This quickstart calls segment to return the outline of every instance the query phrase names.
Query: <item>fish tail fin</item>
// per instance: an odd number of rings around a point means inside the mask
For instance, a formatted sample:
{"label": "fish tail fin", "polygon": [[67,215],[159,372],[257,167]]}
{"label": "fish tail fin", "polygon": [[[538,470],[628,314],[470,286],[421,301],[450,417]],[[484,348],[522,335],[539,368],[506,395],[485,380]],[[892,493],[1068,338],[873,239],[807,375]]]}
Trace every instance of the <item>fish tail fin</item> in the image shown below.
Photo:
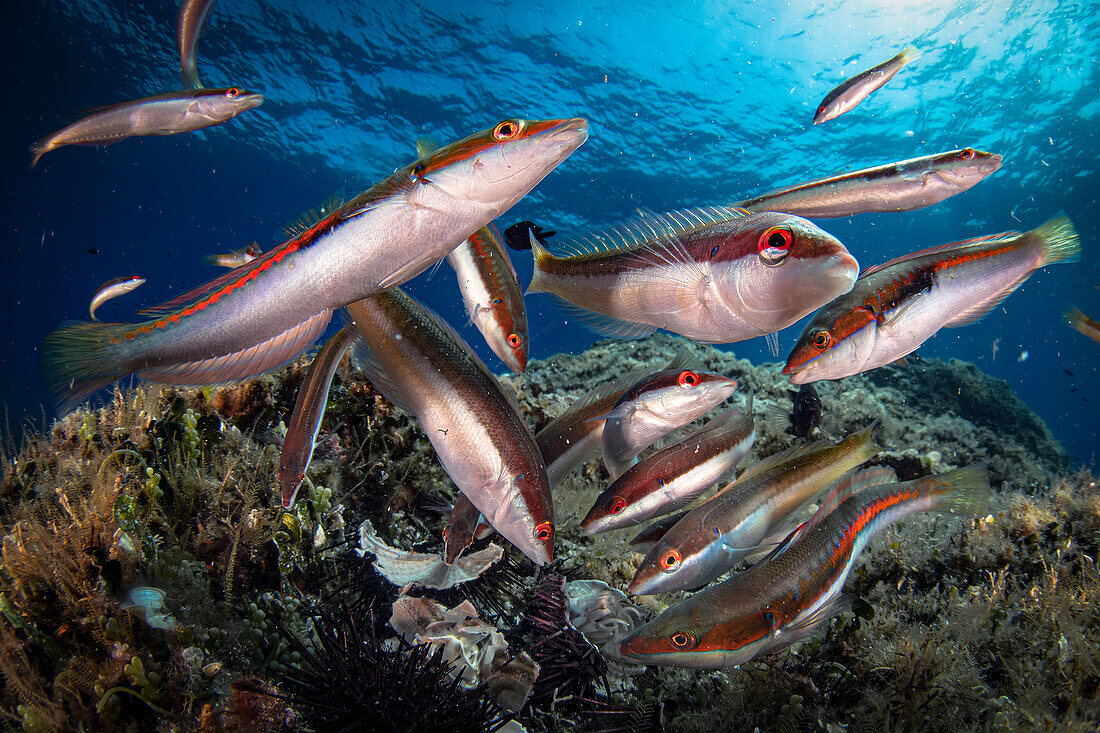
{"label": "fish tail fin", "polygon": [[133,371],[124,365],[125,347],[120,343],[131,324],[79,322],[66,325],[48,335],[43,343],[41,360],[45,384],[62,414],[68,413],[88,396]]}
{"label": "fish tail fin", "polygon": [[871,433],[879,421],[876,420],[865,428],[849,435],[844,439],[843,443],[847,443],[854,446],[854,453],[862,458],[861,462],[868,460],[878,453],[880,449],[875,443]]}
{"label": "fish tail fin", "polygon": [[898,57],[901,62],[906,65],[918,59],[922,56],[922,52],[913,44],[909,44],[900,52]]}
{"label": "fish tail fin", "polygon": [[1039,242],[1042,254],[1042,266],[1063,262],[1078,262],[1081,257],[1081,250],[1080,239],[1070,219],[1063,212],[1030,232]]}
{"label": "fish tail fin", "polygon": [[987,511],[991,494],[988,469],[983,465],[974,465],[928,478],[940,486],[936,494],[935,505],[938,509],[970,514],[981,514]]}
{"label": "fish tail fin", "polygon": [[181,66],[180,73],[182,89],[201,89],[205,88],[201,82],[197,72],[196,64],[192,63],[187,65]]}
{"label": "fish tail fin", "polygon": [[544,268],[554,257],[546,247],[535,237],[533,233],[529,233],[530,248],[533,254],[534,266],[532,279],[527,289],[526,293],[532,293],[547,292],[542,273]]}
{"label": "fish tail fin", "polygon": [[48,138],[34,142],[30,147],[30,151],[32,154],[32,160],[30,164],[31,169],[35,168],[40,158],[46,153],[54,149],[54,147]]}

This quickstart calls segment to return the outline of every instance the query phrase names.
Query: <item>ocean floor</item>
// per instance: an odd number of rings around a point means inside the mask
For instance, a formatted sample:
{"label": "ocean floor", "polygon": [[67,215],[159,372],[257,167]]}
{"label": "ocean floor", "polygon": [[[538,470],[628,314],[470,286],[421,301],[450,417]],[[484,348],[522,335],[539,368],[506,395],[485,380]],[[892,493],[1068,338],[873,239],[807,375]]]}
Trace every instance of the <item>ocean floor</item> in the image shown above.
{"label": "ocean floor", "polygon": [[[391,406],[348,365],[338,372],[308,478],[294,511],[282,512],[275,478],[282,436],[306,362],[238,386],[213,390],[145,386],[117,391],[102,408],[78,410],[4,451],[0,492],[0,670],[5,681],[0,718],[12,730],[430,730],[494,730],[522,705],[516,718],[528,731],[591,730],[1096,730],[1100,724],[1100,498],[1090,467],[1074,466],[1040,419],[1002,383],[962,361],[918,360],[818,387],[824,407],[819,437],[837,438],[875,423],[876,459],[905,479],[978,463],[988,464],[994,496],[987,516],[918,515],[875,536],[846,585],[855,607],[800,644],[733,670],[714,672],[623,665],[598,654],[610,628],[636,622],[685,596],[681,593],[632,599],[599,594],[600,613],[568,611],[582,579],[625,589],[640,558],[628,545],[632,529],[587,537],[577,525],[609,479],[595,457],[555,488],[557,543],[554,565],[539,571],[512,548],[480,578],[443,590],[397,587],[357,553],[361,522],[369,520],[381,544],[438,555],[454,489],[415,421]],[[676,337],[659,335],[637,341],[604,341],[583,353],[530,362],[526,376],[503,376],[530,427],[537,430],[588,389],[635,368],[664,366],[685,344]],[[733,377],[754,393],[758,418],[769,404],[789,405],[788,386],[775,363],[757,366],[714,348],[691,346],[707,368]],[[758,430],[757,442],[741,467],[793,445],[798,439]],[[408,639],[436,638],[434,652],[399,640],[391,622],[395,601]]]}

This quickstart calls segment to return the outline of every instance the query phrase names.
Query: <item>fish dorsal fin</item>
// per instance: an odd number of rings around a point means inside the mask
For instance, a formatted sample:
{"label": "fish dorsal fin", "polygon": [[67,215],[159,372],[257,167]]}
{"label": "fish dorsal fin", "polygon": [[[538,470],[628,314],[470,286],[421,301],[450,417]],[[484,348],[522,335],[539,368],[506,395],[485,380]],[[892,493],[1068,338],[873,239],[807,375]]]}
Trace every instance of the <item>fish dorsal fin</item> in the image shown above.
{"label": "fish dorsal fin", "polygon": [[554,244],[553,251],[556,256],[581,256],[639,248],[659,248],[662,242],[670,238],[674,239],[702,227],[742,217],[750,213],[743,209],[718,206],[673,211],[663,214],[657,214],[640,208],[636,217],[613,227],[589,230],[569,239]]}
{"label": "fish dorsal fin", "polygon": [[850,472],[833,483],[832,487],[821,502],[818,509],[805,524],[801,534],[806,534],[817,526],[842,503],[852,496],[872,487],[897,482],[896,472],[891,468],[880,465],[862,470]]}
{"label": "fish dorsal fin", "polygon": [[345,203],[339,194],[333,194],[320,205],[302,213],[283,229],[284,236],[288,239],[293,239],[299,237],[343,207]]}
{"label": "fish dorsal fin", "polygon": [[703,369],[704,365],[699,357],[686,346],[682,346],[673,358],[663,370],[666,371],[673,371],[686,369],[695,371],[699,371]]}
{"label": "fish dorsal fin", "polygon": [[989,300],[975,305],[968,309],[961,312],[945,324],[945,327],[953,328],[971,324],[979,320],[997,307],[1025,281],[1029,278],[1032,272],[1026,272],[1009,284]]}
{"label": "fish dorsal fin", "polygon": [[[594,403],[607,399],[626,390],[640,379],[651,372],[647,370],[635,370],[600,385],[574,401],[557,417],[550,422],[554,422],[583,411]],[[540,435],[545,427],[539,431]]]}
{"label": "fish dorsal fin", "polygon": [[1012,231],[934,246],[903,255],[880,264],[871,266],[860,273],[859,279],[897,264],[913,260],[927,255],[939,253],[974,245],[983,245],[1001,241],[1008,241],[1021,237],[1021,233]]}
{"label": "fish dorsal fin", "polygon": [[774,454],[760,461],[747,469],[736,481],[721,489],[718,493],[723,493],[731,487],[744,481],[755,477],[782,464],[803,456],[832,444],[828,441],[820,440],[804,445],[796,445],[779,453]]}
{"label": "fish dorsal fin", "polygon": [[437,138],[431,135],[419,136],[416,140],[416,151],[418,158],[423,158],[431,154],[440,148],[440,145]]}
{"label": "fish dorsal fin", "polygon": [[266,256],[258,257],[239,267],[230,270],[224,274],[206,283],[156,305],[146,307],[137,311],[137,315],[157,316],[176,311],[193,302],[199,301],[207,295],[216,291],[233,281],[244,277],[254,270],[265,266],[266,261],[282,248],[278,247],[268,252]]}

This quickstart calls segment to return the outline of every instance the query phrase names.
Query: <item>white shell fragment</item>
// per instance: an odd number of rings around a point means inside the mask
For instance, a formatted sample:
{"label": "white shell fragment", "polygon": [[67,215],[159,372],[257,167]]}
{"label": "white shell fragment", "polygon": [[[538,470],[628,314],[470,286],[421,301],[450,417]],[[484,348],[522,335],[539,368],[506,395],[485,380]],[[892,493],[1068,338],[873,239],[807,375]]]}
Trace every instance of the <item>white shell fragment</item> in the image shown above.
{"label": "white shell fragment", "polygon": [[440,555],[407,551],[389,546],[376,535],[368,519],[359,526],[360,543],[356,551],[362,558],[367,552],[375,556],[374,567],[388,580],[398,586],[403,587],[413,584],[432,589],[447,589],[478,577],[503,557],[503,549],[494,543],[475,553],[458,558],[453,565],[446,565]]}
{"label": "white shell fragment", "polygon": [[166,596],[166,592],[160,588],[145,586],[134,587],[129,594],[130,603],[124,604],[123,608],[141,608],[144,613],[145,622],[151,627],[166,630],[174,628],[177,624],[176,618],[165,612],[164,600]]}
{"label": "white shell fragment", "polygon": [[431,599],[402,596],[392,606],[391,626],[408,644],[429,644],[433,650],[443,648],[443,659],[453,665],[453,672],[462,686],[471,689],[484,682],[502,708],[515,712],[522,709],[539,671],[538,666],[524,651],[514,658],[510,657],[507,642],[497,629],[478,618],[478,612],[468,600],[451,610]]}
{"label": "white shell fragment", "polygon": [[618,643],[645,622],[646,614],[623,593],[598,580],[579,580],[565,582],[565,594],[569,609],[569,623],[584,635],[587,640],[608,657],[618,657]]}

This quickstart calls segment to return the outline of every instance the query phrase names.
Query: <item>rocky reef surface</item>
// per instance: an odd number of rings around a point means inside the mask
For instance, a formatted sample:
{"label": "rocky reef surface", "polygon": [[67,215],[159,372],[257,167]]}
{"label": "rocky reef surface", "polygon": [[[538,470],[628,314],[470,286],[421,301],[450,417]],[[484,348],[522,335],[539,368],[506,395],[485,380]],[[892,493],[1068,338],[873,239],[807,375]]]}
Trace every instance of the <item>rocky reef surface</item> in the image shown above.
{"label": "rocky reef surface", "polygon": [[[390,406],[351,366],[339,370],[306,484],[293,511],[282,511],[275,479],[281,436],[306,362],[242,385],[219,389],[136,388],[117,391],[103,407],[77,410],[4,452],[0,502],[0,671],[4,680],[0,716],[7,728],[29,730],[355,730],[497,730],[515,713],[526,730],[929,730],[1049,728],[1095,730],[1100,723],[1100,578],[1094,560],[1100,544],[1100,496],[1090,471],[1074,466],[1043,424],[1005,385],[963,362],[925,359],[818,386],[823,404],[822,436],[837,438],[876,421],[877,462],[893,467],[903,479],[981,462],[989,466],[995,493],[988,517],[916,516],[874,538],[845,586],[855,607],[802,644],[734,670],[715,672],[625,666],[599,654],[617,621],[637,622],[637,607],[588,579],[624,589],[640,558],[628,547],[629,529],[588,538],[577,525],[609,478],[598,460],[591,460],[555,488],[558,532],[555,564],[540,572],[513,550],[479,578],[444,590],[396,587],[357,552],[359,523],[369,519],[380,543],[425,554],[441,552],[441,534],[455,491],[415,421]],[[589,351],[531,362],[526,375],[502,377],[532,429],[542,426],[588,389],[636,368],[664,366],[685,344],[680,338],[659,335],[638,341],[597,343]],[[732,376],[755,394],[755,414],[788,401],[788,386],[777,365],[756,365],[714,348],[692,346],[706,368]],[[394,602],[400,607],[433,609],[405,636],[438,644],[413,646],[389,625]],[[745,466],[788,447],[798,439],[761,430]],[[684,597],[670,594],[635,599],[648,614]]]}

